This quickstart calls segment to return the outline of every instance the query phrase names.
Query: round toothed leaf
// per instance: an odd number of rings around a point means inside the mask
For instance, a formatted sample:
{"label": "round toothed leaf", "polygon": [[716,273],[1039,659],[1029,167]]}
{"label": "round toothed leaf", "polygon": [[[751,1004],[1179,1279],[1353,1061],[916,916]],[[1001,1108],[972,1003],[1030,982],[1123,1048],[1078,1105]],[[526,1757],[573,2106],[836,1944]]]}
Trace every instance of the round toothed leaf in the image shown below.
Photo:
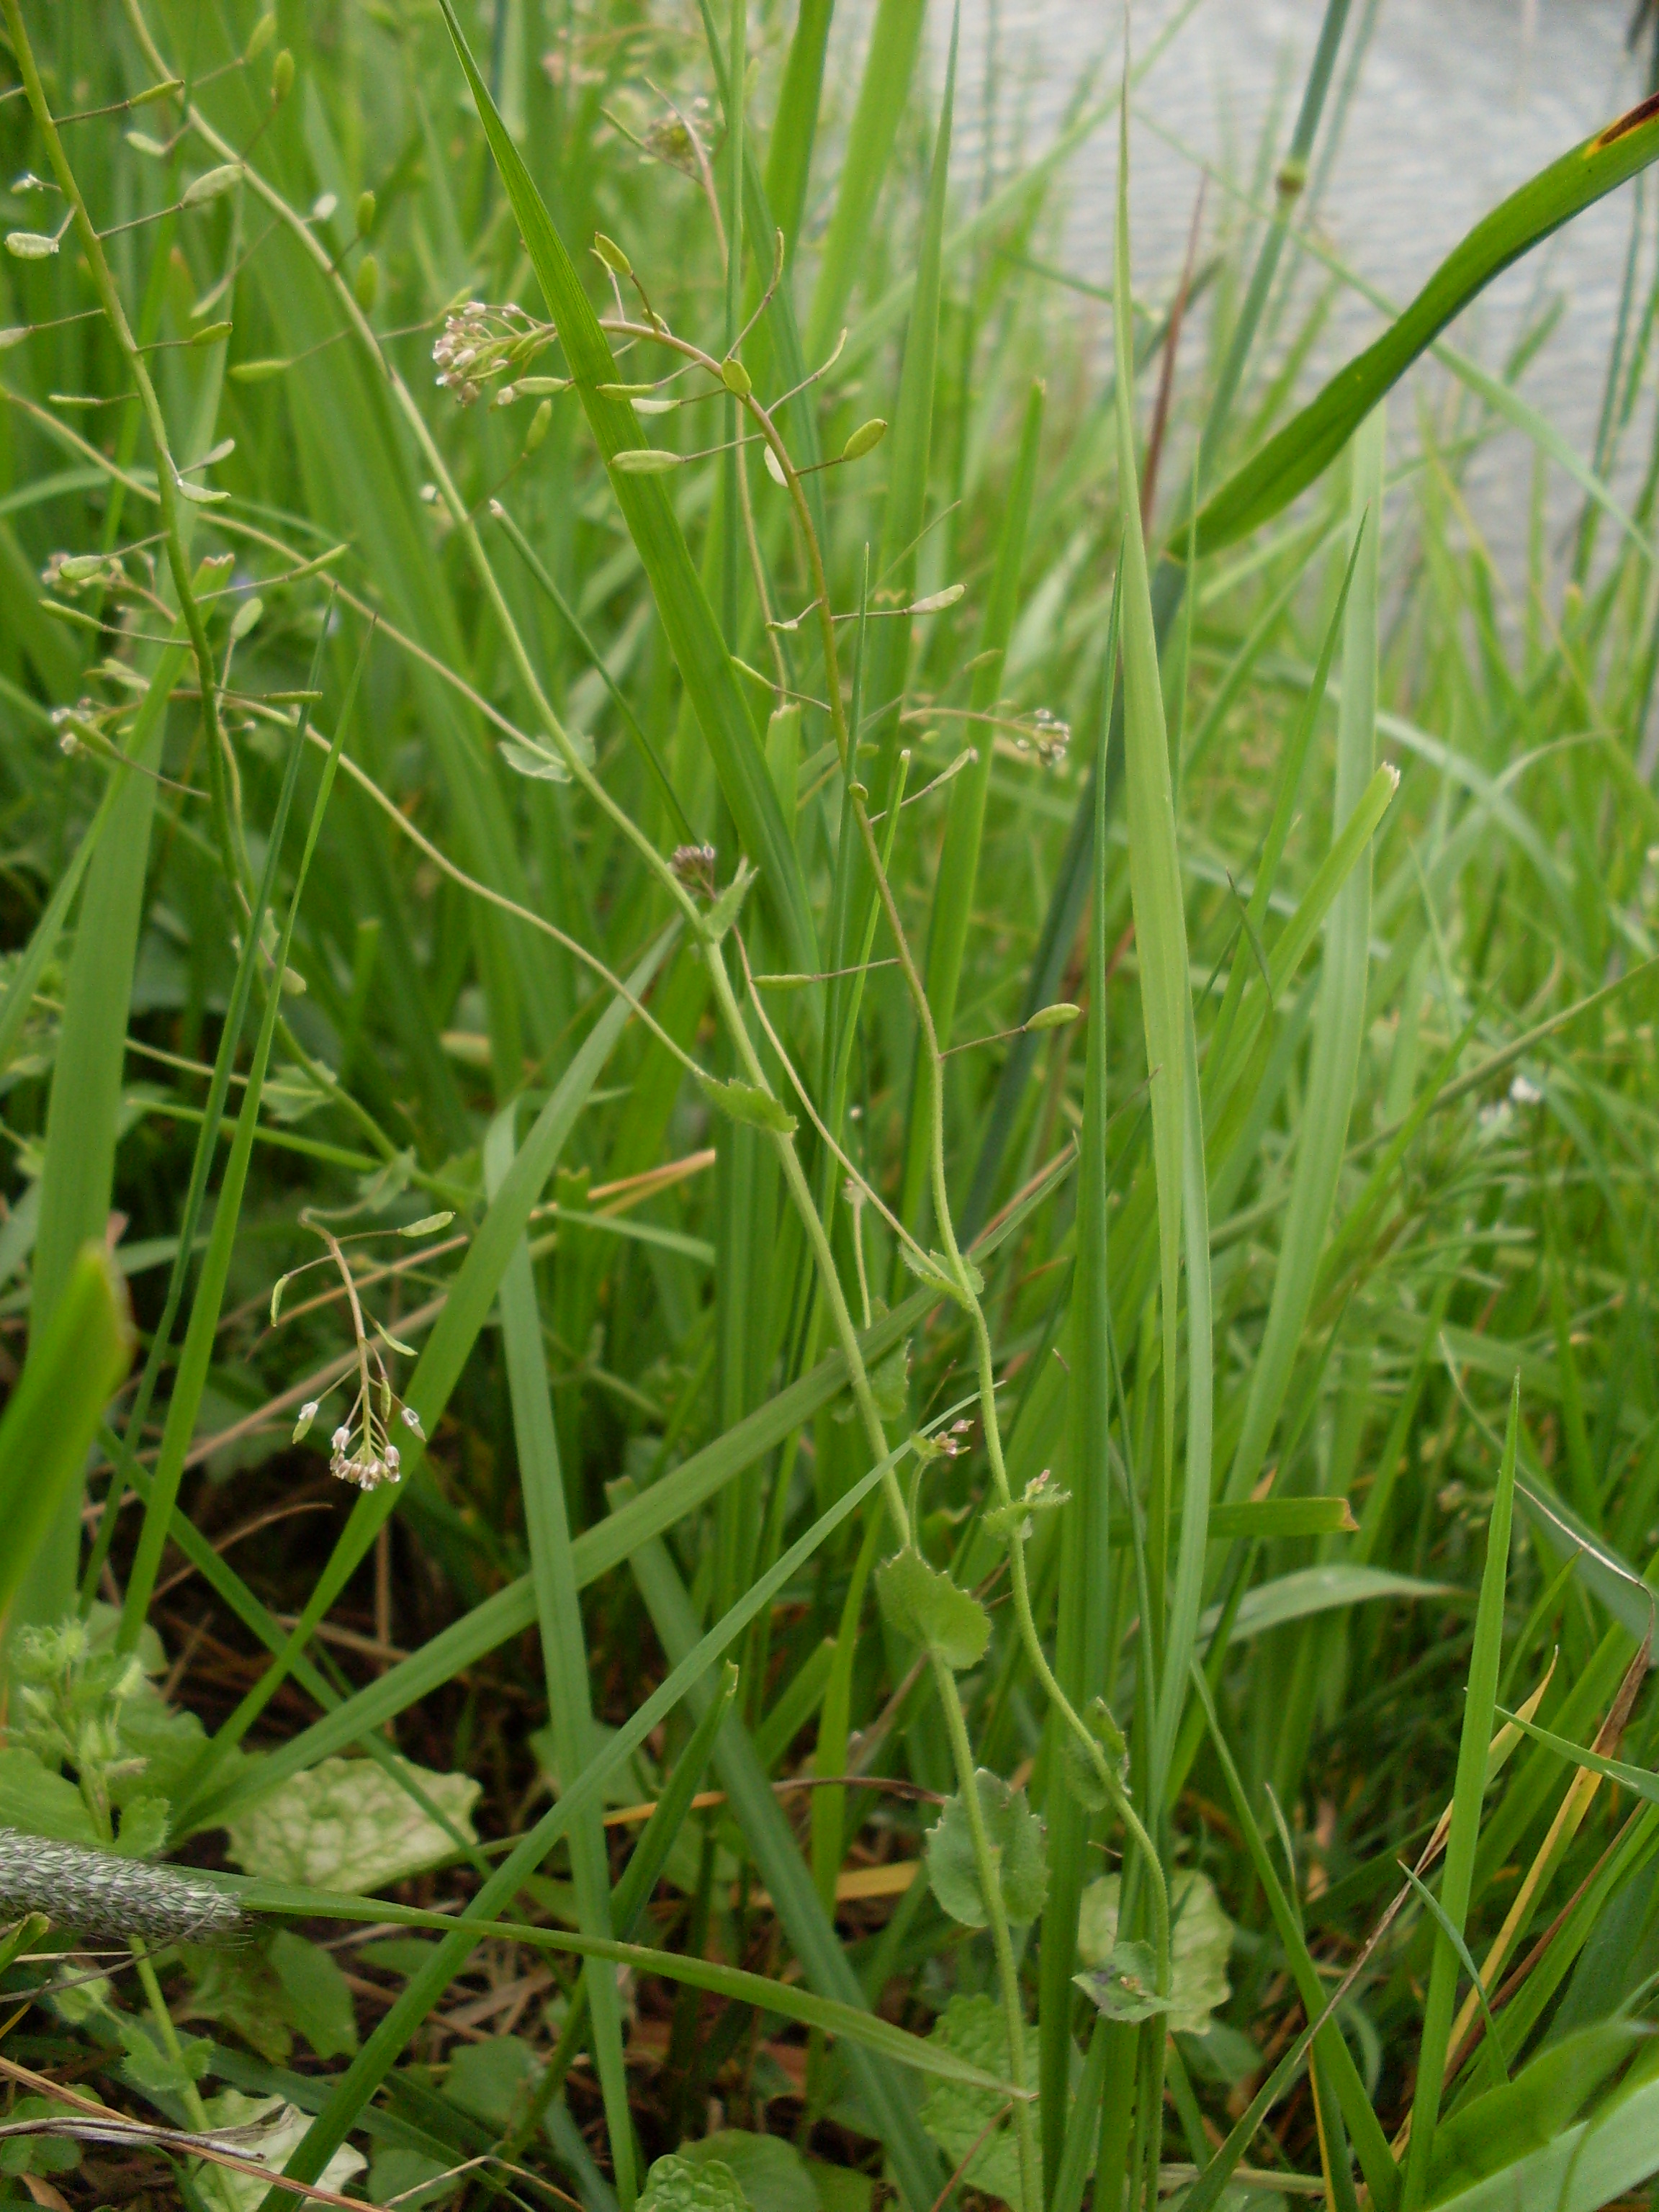
{"label": "round toothed leaf", "polygon": [[[1231,1993],[1226,1968],[1235,1931],[1207,1875],[1186,1869],[1172,1876],[1170,1896],[1171,1966],[1170,2027],[1195,2035],[1206,2032],[1212,2012],[1224,2002]],[[1121,1878],[1114,1873],[1091,1882],[1084,1891],[1079,1914],[1077,1952],[1081,1965],[1095,1972],[1109,1971],[1114,1951],[1122,1949],[1117,1936]]]}
{"label": "round toothed leaf", "polygon": [[[1017,2138],[1008,2104],[994,2092],[938,2080],[931,2084],[920,2108],[924,2128],[945,2154],[947,2163],[977,2191],[1020,2212],[1037,2212],[1037,2206],[1026,2206],[1022,2194]],[[1007,2017],[999,1999],[982,1994],[952,1996],[932,2031],[929,2043],[996,2076],[1006,2080],[1010,2070]],[[1024,2029],[1026,2081],[1035,2082],[1039,2077],[1039,2034],[1035,2026]]]}
{"label": "round toothed leaf", "polygon": [[732,2168],[721,2159],[693,2160],[677,2154],[655,2160],[637,2203],[637,2212],[753,2212],[749,2201]]}
{"label": "round toothed leaf", "polygon": [[[1004,1908],[1010,1921],[1023,1925],[1037,1919],[1047,1896],[1048,1877],[1044,1824],[1031,1810],[1024,1792],[982,1768],[974,1777],[980,1810],[993,1854]],[[990,1917],[975,1856],[969,1811],[960,1793],[948,1801],[926,1842],[929,1882],[942,1909],[963,1925],[987,1926]]]}
{"label": "round toothed leaf", "polygon": [[1137,2022],[1169,2011],[1170,2001],[1158,1995],[1156,1989],[1156,1963],[1152,1946],[1145,1942],[1127,1940],[1115,1945],[1101,1966],[1073,1976],[1076,1984],[1085,1991],[1103,2015],[1119,2021]]}
{"label": "round toothed leaf", "polygon": [[977,1665],[988,1644],[991,1622],[983,1607],[942,1571],[931,1568],[914,1547],[907,1547],[883,1564],[877,1572],[878,1594],[884,1614],[896,1632],[939,1656],[955,1672]]}

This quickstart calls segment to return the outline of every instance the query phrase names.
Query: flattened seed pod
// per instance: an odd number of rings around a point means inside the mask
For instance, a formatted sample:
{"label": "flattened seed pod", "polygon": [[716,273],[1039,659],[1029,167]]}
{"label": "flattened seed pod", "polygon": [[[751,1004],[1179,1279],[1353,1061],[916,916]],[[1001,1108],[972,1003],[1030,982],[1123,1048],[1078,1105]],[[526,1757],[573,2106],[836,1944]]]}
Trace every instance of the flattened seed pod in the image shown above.
{"label": "flattened seed pod", "polygon": [[155,1866],[88,1848],[34,1838],[10,1829],[0,1829],[0,1918],[11,1919],[33,1911],[45,1914],[53,1924],[91,1937],[202,1942],[234,1938],[247,1932],[252,1924],[235,1899],[205,1879],[176,1869]]}

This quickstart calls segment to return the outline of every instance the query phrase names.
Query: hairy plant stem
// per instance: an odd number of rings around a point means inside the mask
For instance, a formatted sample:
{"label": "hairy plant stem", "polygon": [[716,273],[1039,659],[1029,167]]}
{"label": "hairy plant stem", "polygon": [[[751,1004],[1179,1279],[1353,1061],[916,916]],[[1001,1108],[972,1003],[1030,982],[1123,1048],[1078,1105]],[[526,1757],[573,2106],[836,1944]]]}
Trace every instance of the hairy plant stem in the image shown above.
{"label": "hairy plant stem", "polygon": [[[945,1720],[957,1773],[959,1798],[968,1821],[978,1879],[996,1956],[1009,2048],[1009,2079],[1018,2089],[1025,2089],[1024,2014],[1000,1877],[1000,1850],[989,1842],[977,1785],[977,1771],[956,1679],[944,1658],[935,1652],[931,1660],[936,1690]],[[1031,2104],[1024,2097],[1015,2103],[1014,2119],[1024,2205],[1031,2212],[1042,2202]]]}
{"label": "hairy plant stem", "polygon": [[[196,2133],[209,2133],[212,2125],[196,2082],[187,2071],[177,2029],[167,2007],[148,1948],[142,1937],[129,1937],[129,1946],[149,2010],[167,2055],[179,2072],[181,2100]],[[210,2187],[208,2191],[228,2212],[236,2212],[239,2199],[216,2167],[211,2172]],[[198,2179],[198,2187],[210,2181],[205,2172]]]}

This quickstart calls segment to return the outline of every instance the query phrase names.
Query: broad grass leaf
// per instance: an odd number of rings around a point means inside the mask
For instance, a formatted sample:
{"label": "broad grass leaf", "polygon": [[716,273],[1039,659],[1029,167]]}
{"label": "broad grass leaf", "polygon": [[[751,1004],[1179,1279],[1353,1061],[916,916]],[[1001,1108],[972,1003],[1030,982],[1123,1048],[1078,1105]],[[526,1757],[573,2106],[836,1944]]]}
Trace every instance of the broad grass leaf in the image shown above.
{"label": "broad grass leaf", "polygon": [[972,1668],[982,1658],[989,1641],[990,1622],[983,1607],[942,1571],[931,1567],[913,1547],[906,1547],[877,1569],[878,1595],[884,1617],[896,1632],[938,1656],[956,1673]]}
{"label": "broad grass leaf", "polygon": [[1439,2199],[1440,2206],[1460,2212],[1592,2212],[1632,2193],[1659,2170],[1659,2082],[1647,2077],[1623,2091],[1586,2120],[1559,2132],[1537,2149],[1470,2185]]}
{"label": "broad grass leaf", "polygon": [[[945,2153],[953,2171],[978,2146],[962,2178],[974,2188],[1017,2208],[1022,2207],[1018,2148],[1011,2118],[992,2125],[1004,2108],[994,2094],[954,2083],[932,2084],[921,2108],[923,2125]],[[1007,2075],[1009,2048],[1006,2019],[1000,2003],[987,1994],[951,1996],[929,2039],[993,2073]],[[1038,2038],[1036,2028],[1024,2029],[1027,2079],[1036,2079]]]}
{"label": "broad grass leaf", "polygon": [[[366,1893],[382,1887],[453,1856],[456,1844],[374,1760],[331,1758],[298,1775],[227,1823],[228,1856],[249,1875],[282,1883]],[[434,1774],[403,1761],[413,1779],[469,1842],[476,1839],[470,1816],[482,1786],[467,1776]]]}
{"label": "broad grass leaf", "polygon": [[1515,2079],[1472,2100],[1439,2125],[1426,2203],[1436,2205],[1542,2147],[1569,2126],[1592,2096],[1644,2038],[1641,2026],[1627,2020],[1601,2023],[1546,2048]]}
{"label": "broad grass leaf", "polygon": [[[1048,1874],[1043,1822],[1030,1808],[1024,1788],[1018,1789],[981,1767],[974,1777],[981,1814],[997,1863],[1002,1899],[1009,1920],[1017,1925],[1027,1925],[1040,1915],[1048,1887]],[[949,1799],[926,1841],[929,1881],[941,1908],[964,1926],[988,1926],[989,1915],[975,1860],[968,1813],[960,1794]]]}

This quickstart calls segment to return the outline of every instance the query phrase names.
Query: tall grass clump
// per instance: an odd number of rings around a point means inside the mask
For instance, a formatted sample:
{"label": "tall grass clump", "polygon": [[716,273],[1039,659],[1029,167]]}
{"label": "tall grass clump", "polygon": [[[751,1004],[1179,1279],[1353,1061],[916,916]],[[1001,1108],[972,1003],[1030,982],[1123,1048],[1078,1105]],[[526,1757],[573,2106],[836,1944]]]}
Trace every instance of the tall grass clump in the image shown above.
{"label": "tall grass clump", "polygon": [[[1334,2212],[1594,2212],[1659,2172],[1659,1790],[1645,1680],[1659,1536],[1653,679],[1659,666],[1652,101],[1540,168],[1322,386],[1310,369],[1343,267],[1316,219],[1376,12],[1326,0],[1268,204],[1218,171],[1178,283],[1138,291],[1128,225],[1147,52],[1113,53],[1048,145],[1007,173],[960,150],[970,99],[998,143],[997,74],[923,1],[658,3],[0,0],[7,228],[0,267],[0,766],[10,854],[0,897],[4,1729],[0,1754],[0,2192],[45,2203],[576,2201],[588,2211],[939,2212],[955,2197],[1047,2212],[1322,2197]],[[1448,334],[1496,275],[1614,191],[1632,240],[1595,451],[1580,455],[1521,392],[1549,303],[1495,371]],[[1110,281],[1056,269],[1068,154],[1115,136]],[[1524,556],[1495,556],[1470,507],[1470,471],[1494,440],[1534,486]]]}

